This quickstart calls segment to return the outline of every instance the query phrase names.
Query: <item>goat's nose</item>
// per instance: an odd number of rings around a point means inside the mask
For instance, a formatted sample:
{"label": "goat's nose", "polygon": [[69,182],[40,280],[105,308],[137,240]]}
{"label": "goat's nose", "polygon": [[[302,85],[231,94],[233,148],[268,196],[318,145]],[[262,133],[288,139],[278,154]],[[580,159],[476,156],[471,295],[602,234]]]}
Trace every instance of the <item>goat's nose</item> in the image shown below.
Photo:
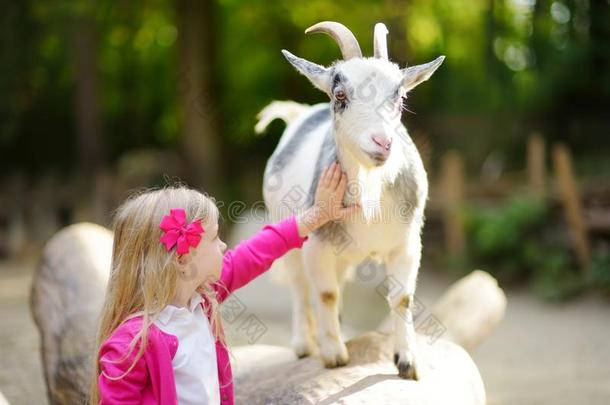
{"label": "goat's nose", "polygon": [[375,135],[371,137],[375,143],[385,149],[389,151],[391,147],[392,141],[392,137],[378,136],[380,135]]}

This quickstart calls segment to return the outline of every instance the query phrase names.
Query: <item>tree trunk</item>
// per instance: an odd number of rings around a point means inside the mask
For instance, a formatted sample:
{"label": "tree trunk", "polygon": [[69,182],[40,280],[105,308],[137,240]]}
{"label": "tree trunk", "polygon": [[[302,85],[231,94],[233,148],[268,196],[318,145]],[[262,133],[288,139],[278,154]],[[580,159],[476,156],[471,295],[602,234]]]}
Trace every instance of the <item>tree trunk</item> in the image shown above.
{"label": "tree trunk", "polygon": [[99,76],[97,71],[96,54],[97,47],[94,24],[89,18],[77,21],[73,35],[73,60],[76,77],[76,110],[79,166],[85,178],[90,178],[98,172],[102,165],[102,128],[99,86]]}
{"label": "tree trunk", "polygon": [[207,191],[213,189],[219,183],[221,172],[219,168],[219,145],[217,133],[219,114],[212,93],[212,75],[214,47],[213,28],[213,2],[209,0],[179,0],[177,4],[179,35],[180,102],[183,110],[183,125],[182,148],[191,176],[187,180],[193,185],[205,187]]}

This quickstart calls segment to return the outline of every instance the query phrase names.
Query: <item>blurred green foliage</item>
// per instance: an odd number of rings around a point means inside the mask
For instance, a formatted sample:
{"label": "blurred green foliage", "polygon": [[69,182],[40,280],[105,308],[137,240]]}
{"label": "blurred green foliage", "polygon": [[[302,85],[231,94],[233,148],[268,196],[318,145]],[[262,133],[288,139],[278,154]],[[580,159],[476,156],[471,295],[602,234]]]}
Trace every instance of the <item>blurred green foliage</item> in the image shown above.
{"label": "blurred green foliage", "polygon": [[[610,152],[610,4],[603,0],[367,0],[344,2],[325,0],[290,1],[238,0],[203,1],[212,18],[211,35],[201,39],[211,51],[204,62],[210,73],[213,114],[206,119],[214,120],[223,156],[219,161],[225,174],[221,190],[206,190],[226,201],[258,199],[264,163],[271,154],[284,127],[275,121],[265,137],[252,136],[257,112],[273,99],[289,99],[309,103],[326,102],[326,96],[315,89],[284,60],[280,52],[283,48],[319,64],[329,65],[340,56],[336,43],[324,35],[305,36],[304,29],[320,20],[336,20],[348,26],[358,38],[365,55],[372,55],[373,24],[383,22],[389,27],[389,58],[402,66],[424,63],[443,53],[448,58],[433,77],[410,94],[404,121],[412,134],[426,133],[433,147],[432,166],[443,151],[451,147],[463,153],[469,174],[477,171],[490,152],[502,157],[508,169],[524,167],[524,141],[533,129],[543,133],[548,144],[561,139],[571,145],[579,172],[589,174],[610,173],[607,156]],[[144,0],[78,0],[64,1],[22,0],[0,2],[0,168],[5,176],[19,170],[35,178],[52,169],[68,174],[78,172],[75,42],[83,25],[94,33],[95,66],[98,75],[103,141],[103,162],[110,167],[130,152],[147,148],[180,150],[184,127],[180,97],[186,93],[197,102],[200,95],[186,77],[190,66],[181,66],[178,57],[181,41],[178,1]],[[487,269],[503,281],[529,280],[540,295],[553,299],[570,296],[589,283],[610,292],[610,269],[608,255],[595,255],[590,280],[582,280],[551,222],[546,205],[526,196],[518,196],[495,208],[472,207],[466,211],[470,264]]]}
{"label": "blurred green foliage", "polygon": [[[418,114],[409,114],[404,118],[410,130],[429,132],[436,151],[456,147],[466,155],[470,171],[477,170],[486,155],[495,150],[507,158],[508,166],[521,167],[523,162],[523,141],[532,129],[542,130],[548,139],[564,139],[592,161],[608,152],[610,85],[610,7],[606,1],[582,0],[364,0],[345,2],[322,0],[293,1],[219,0],[205,3],[214,17],[213,41],[213,58],[207,61],[213,76],[213,99],[219,114],[209,118],[217,121],[228,181],[238,185],[245,170],[262,170],[262,165],[273,149],[283,128],[278,122],[271,126],[271,135],[260,139],[251,135],[256,113],[272,99],[291,99],[312,103],[326,99],[281,58],[282,47],[317,63],[329,64],[340,55],[336,44],[326,36],[304,36],[303,29],[320,20],[338,20],[354,31],[365,54],[372,54],[372,28],[378,20],[388,24],[390,57],[402,66],[425,62],[443,53],[448,57],[432,80],[413,91],[408,108]],[[183,127],[179,105],[179,93],[190,90],[176,59],[180,36],[175,2],[155,0],[150,1],[84,0],[49,2],[38,0],[24,0],[16,2],[3,2],[0,17],[0,126],[1,168],[6,172],[18,170],[34,174],[53,168],[71,172],[77,166],[74,104],[75,69],[72,48],[78,24],[90,24],[97,36],[96,58],[100,77],[105,161],[110,164],[132,149],[146,147],[178,148]]]}
{"label": "blurred green foliage", "polygon": [[541,244],[541,227],[545,224],[547,215],[546,208],[543,201],[525,196],[516,196],[500,204],[489,207],[468,206],[464,212],[464,220],[467,239],[468,259],[479,266],[484,266],[504,283],[518,280],[534,271],[544,250]]}
{"label": "blurred green foliage", "polygon": [[74,44],[80,24],[88,24],[94,27],[97,69],[99,75],[104,137],[104,160],[111,164],[131,149],[149,146],[172,146],[179,133],[176,99],[176,82],[174,50],[178,34],[174,23],[173,4],[161,1],[141,2],[102,1],[98,4],[89,1],[51,2],[28,0],[4,4],[0,25],[4,28],[1,35],[2,73],[0,80],[0,145],[2,149],[2,168],[7,172],[19,170],[38,175],[49,169],[59,169],[65,172],[75,170],[77,163],[76,137]]}
{"label": "blurred green foliage", "polygon": [[467,217],[467,227],[472,235],[472,241],[478,253],[491,259],[496,255],[508,255],[521,247],[524,236],[544,223],[546,211],[543,201],[525,196],[514,196],[502,205],[487,209],[471,209]]}
{"label": "blurred green foliage", "polygon": [[606,251],[607,252],[598,252],[595,254],[593,256],[591,267],[591,282],[594,286],[602,291],[606,296],[610,297],[610,253]]}
{"label": "blurred green foliage", "polygon": [[516,195],[501,204],[496,204],[492,207],[483,207],[471,204],[466,207],[463,212],[467,241],[466,257],[453,261],[454,271],[463,272],[475,268],[481,268],[497,277],[501,284],[508,285],[524,282],[529,283],[533,291],[542,298],[552,301],[561,301],[574,296],[589,288],[596,288],[610,296],[610,255],[602,250],[595,251],[590,268],[584,271],[580,269],[575,257],[569,248],[570,244],[566,226],[550,211],[548,202],[529,194]]}

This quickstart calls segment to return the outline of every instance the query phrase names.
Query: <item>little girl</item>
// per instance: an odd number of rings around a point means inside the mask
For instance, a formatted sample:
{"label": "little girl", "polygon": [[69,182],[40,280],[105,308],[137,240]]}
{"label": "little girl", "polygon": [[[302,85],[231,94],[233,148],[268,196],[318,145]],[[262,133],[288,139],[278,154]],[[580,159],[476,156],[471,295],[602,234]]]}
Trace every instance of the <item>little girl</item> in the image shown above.
{"label": "little girl", "polygon": [[232,374],[218,307],[230,294],[270,268],[272,263],[291,249],[301,247],[309,233],[327,222],[344,218],[358,210],[359,205],[344,207],[342,203],[346,187],[346,176],[336,162],[324,170],[317,187],[313,206],[276,224],[267,225],[252,238],[225,252],[227,246],[218,236],[218,210],[213,200],[197,191],[182,187],[167,188],[144,193],[129,199],[118,208],[113,224],[114,236],[111,271],[97,337],[97,353],[91,390],[91,404],[233,404]]}

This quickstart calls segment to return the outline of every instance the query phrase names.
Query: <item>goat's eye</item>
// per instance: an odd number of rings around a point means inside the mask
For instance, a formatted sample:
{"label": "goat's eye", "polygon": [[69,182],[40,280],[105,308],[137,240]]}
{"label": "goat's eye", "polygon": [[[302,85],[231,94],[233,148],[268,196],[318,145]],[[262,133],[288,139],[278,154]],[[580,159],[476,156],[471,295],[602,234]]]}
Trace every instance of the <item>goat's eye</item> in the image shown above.
{"label": "goat's eye", "polygon": [[335,99],[338,101],[343,101],[346,99],[346,95],[344,91],[343,90],[339,90],[335,92]]}

